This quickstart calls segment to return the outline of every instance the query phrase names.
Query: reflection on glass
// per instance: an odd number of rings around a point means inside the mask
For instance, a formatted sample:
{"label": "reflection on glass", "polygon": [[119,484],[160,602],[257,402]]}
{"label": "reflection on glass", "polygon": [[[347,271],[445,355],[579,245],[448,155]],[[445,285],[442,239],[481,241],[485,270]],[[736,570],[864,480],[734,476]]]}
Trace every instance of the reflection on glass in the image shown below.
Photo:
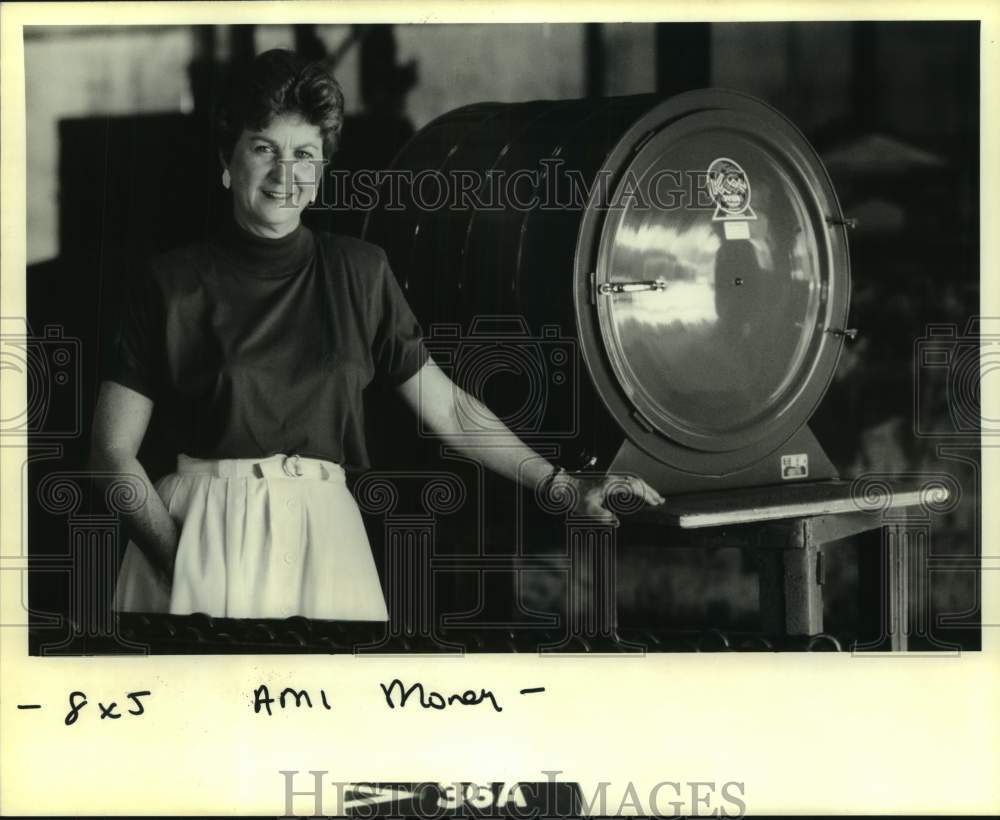
{"label": "reflection on glass", "polygon": [[[750,238],[727,239],[723,222],[713,219],[714,209],[689,207],[666,210],[630,205],[606,223],[603,282],[662,281],[664,290],[608,295],[610,325],[603,328],[606,339],[622,354],[613,358],[624,388],[671,422],[703,434],[736,430],[757,422],[781,404],[804,366],[818,311],[819,271],[815,238],[802,202],[783,170],[760,149],[746,141],[738,159],[752,185],[754,219],[744,221]],[[705,168],[714,157],[735,152],[731,134],[723,147],[708,139],[679,141],[669,151],[671,167]],[[666,156],[646,168],[645,180],[667,166]]]}

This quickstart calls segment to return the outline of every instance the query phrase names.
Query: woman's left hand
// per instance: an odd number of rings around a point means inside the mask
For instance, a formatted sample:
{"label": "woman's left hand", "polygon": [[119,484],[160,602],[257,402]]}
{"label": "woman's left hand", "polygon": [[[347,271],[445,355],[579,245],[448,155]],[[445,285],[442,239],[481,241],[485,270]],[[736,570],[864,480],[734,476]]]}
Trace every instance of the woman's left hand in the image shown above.
{"label": "woman's left hand", "polygon": [[560,472],[548,482],[545,492],[549,502],[563,507],[572,505],[567,511],[570,516],[590,518],[608,523],[618,523],[618,516],[608,507],[608,500],[614,499],[613,503],[623,512],[634,512],[644,503],[655,507],[665,502],[664,497],[644,480],[636,476],[620,474],[610,474],[603,476],[578,476],[565,472]]}

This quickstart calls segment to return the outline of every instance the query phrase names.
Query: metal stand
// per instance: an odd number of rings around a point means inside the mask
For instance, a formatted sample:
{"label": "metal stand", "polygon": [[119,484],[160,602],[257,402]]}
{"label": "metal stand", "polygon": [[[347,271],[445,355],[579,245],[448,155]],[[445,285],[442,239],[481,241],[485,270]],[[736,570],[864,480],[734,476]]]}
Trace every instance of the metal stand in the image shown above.
{"label": "metal stand", "polygon": [[868,530],[885,527],[882,543],[885,552],[884,619],[892,651],[906,651],[909,619],[910,552],[912,539],[906,525],[906,509],[924,504],[920,489],[897,487],[866,509],[864,499],[856,498],[850,482],[839,481],[676,496],[660,507],[629,517],[623,515],[620,536],[623,549],[639,542],[667,547],[738,548],[750,551],[756,559],[762,629],[770,635],[811,636],[823,633],[824,545]]}

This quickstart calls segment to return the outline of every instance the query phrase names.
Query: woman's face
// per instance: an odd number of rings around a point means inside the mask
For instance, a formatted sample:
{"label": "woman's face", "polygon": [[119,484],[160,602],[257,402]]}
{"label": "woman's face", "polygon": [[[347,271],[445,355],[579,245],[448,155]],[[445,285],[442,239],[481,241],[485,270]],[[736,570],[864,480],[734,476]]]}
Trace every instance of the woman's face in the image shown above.
{"label": "woman's face", "polygon": [[231,176],[231,185],[235,221],[244,229],[258,236],[277,238],[288,234],[298,226],[302,210],[314,199],[321,167],[323,141],[320,129],[293,112],[275,116],[262,130],[244,129],[237,142],[227,167]]}

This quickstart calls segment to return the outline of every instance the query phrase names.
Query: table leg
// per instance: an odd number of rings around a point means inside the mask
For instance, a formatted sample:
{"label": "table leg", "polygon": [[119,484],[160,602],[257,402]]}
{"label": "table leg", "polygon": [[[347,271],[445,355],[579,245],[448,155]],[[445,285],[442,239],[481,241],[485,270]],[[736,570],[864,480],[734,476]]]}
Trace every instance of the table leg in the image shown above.
{"label": "table leg", "polygon": [[810,543],[803,547],[781,550],[761,550],[757,552],[760,609],[763,630],[769,634],[784,635],[815,635],[823,632],[822,553],[819,545]]}
{"label": "table leg", "polygon": [[910,563],[910,534],[905,522],[886,526],[886,542],[888,570],[888,607],[890,647],[894,652],[907,650],[910,631],[909,617],[910,613],[909,591]]}

